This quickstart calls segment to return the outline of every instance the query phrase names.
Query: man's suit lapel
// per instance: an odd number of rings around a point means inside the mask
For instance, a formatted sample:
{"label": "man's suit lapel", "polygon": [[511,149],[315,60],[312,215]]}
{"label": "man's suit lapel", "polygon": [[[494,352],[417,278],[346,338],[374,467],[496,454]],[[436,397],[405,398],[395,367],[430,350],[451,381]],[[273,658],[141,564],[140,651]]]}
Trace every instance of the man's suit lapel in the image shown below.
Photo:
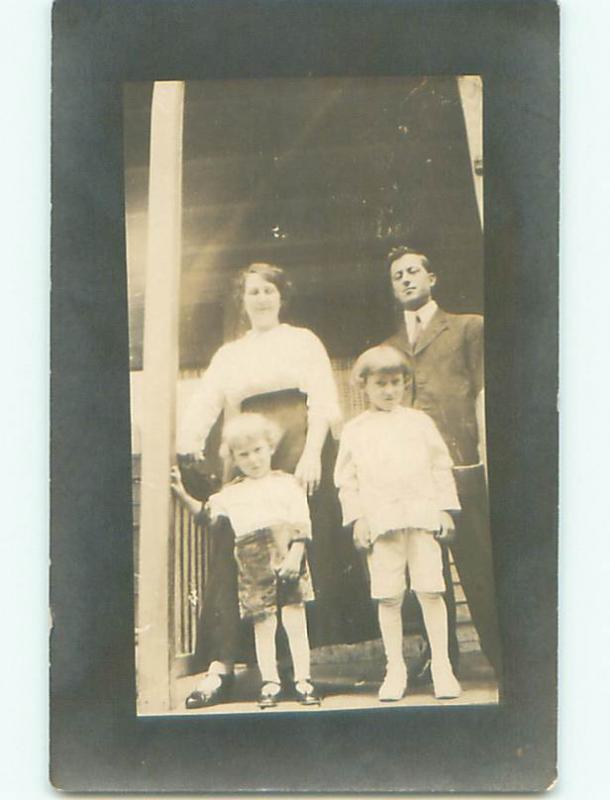
{"label": "man's suit lapel", "polygon": [[[444,331],[449,327],[446,314],[442,309],[438,308],[429,323],[422,332],[417,342],[413,351],[407,350],[415,355],[422,351]],[[407,338],[405,332],[405,339]]]}
{"label": "man's suit lapel", "polygon": [[395,347],[410,356],[412,352],[411,346],[409,342],[404,321],[396,333],[387,340],[387,343]]}

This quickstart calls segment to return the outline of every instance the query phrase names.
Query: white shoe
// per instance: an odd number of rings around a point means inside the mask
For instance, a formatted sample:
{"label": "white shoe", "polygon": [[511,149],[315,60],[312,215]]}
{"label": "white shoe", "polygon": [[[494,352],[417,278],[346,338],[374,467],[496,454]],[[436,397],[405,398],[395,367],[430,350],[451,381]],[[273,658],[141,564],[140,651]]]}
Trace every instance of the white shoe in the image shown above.
{"label": "white shoe", "polygon": [[450,663],[441,668],[436,668],[432,662],[431,669],[435,697],[438,699],[453,699],[459,697],[462,691],[460,684],[453,672]]}
{"label": "white shoe", "polygon": [[405,664],[397,667],[388,667],[385,678],[378,692],[378,699],[382,702],[394,702],[403,698],[406,692],[407,684],[407,672]]}

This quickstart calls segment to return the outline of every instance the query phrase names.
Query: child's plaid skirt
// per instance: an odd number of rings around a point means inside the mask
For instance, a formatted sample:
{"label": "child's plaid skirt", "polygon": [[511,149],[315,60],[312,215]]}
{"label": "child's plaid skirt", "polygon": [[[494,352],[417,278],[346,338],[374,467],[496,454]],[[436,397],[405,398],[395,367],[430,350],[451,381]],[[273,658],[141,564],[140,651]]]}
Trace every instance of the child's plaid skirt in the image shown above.
{"label": "child's plaid skirt", "polygon": [[235,557],[238,568],[238,592],[241,618],[256,620],[277,612],[278,607],[314,600],[314,594],[306,556],[303,557],[300,575],[296,580],[287,581],[278,577],[278,572],[288,552],[294,533],[292,527],[279,525],[258,530],[238,539],[235,544]]}

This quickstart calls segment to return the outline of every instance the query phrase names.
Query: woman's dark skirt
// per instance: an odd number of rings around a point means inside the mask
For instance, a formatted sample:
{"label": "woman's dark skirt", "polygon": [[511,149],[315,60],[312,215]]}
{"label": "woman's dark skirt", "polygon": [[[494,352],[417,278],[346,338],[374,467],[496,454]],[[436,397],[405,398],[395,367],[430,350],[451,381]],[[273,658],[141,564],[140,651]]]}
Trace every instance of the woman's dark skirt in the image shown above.
{"label": "woman's dark skirt", "polygon": [[[329,434],[322,452],[322,472],[320,488],[309,501],[312,526],[312,541],[308,543],[307,553],[316,599],[307,608],[310,643],[312,647],[334,644],[359,642],[379,637],[375,611],[370,598],[365,564],[353,547],[351,530],[342,528],[340,505],[333,482],[333,473],[336,456],[336,443]],[[226,519],[222,518],[210,527],[209,578],[205,589],[198,631],[194,665],[196,670],[204,670],[212,660],[225,661],[254,662],[252,627],[240,619],[233,531]],[[243,402],[241,410],[260,413],[276,421],[285,433],[274,455],[272,467],[293,474],[304,448],[307,426],[306,396],[292,390],[256,396]]]}

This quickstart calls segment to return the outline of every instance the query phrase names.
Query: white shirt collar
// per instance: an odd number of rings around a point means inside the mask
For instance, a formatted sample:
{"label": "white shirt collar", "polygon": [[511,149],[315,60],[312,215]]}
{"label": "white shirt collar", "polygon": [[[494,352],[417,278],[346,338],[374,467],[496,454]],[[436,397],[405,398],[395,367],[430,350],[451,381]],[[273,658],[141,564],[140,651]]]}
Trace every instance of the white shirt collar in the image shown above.
{"label": "white shirt collar", "polygon": [[425,329],[438,308],[437,303],[431,298],[427,303],[415,311],[407,310],[404,311],[404,317],[407,330],[410,333],[415,322],[415,316],[419,317],[422,329]]}

